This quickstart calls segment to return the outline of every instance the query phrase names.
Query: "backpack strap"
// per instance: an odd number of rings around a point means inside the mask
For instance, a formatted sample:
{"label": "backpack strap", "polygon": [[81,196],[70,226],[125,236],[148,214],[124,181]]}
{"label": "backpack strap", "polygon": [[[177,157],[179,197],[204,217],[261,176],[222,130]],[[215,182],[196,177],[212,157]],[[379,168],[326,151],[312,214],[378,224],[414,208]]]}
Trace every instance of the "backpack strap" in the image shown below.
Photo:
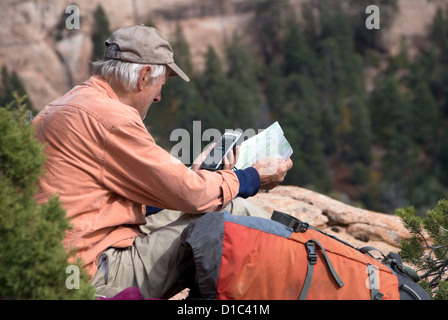
{"label": "backpack strap", "polygon": [[379,291],[379,284],[376,273],[377,267],[374,266],[370,264],[367,264],[367,269],[369,277],[369,284],[371,292],[371,300],[380,300],[383,298],[384,294]]}
{"label": "backpack strap", "polygon": [[317,254],[315,250],[315,245],[312,241],[308,241],[305,245],[307,250],[308,256],[308,261],[307,272],[302,290],[298,299],[299,300],[305,300],[311,285],[313,275],[314,267],[314,266],[317,262],[318,258]]}
{"label": "backpack strap", "polygon": [[316,244],[324,255],[325,261],[327,264],[333,277],[339,286],[340,287],[344,286],[344,284],[337,273],[332,265],[328,256],[325,250],[318,240],[312,239],[305,243],[307,251],[308,257],[308,263],[307,272],[302,290],[299,296],[298,300],[305,300],[309,291],[311,284],[313,275],[314,267],[318,260],[318,256],[316,252]]}
{"label": "backpack strap", "polygon": [[379,250],[377,248],[369,246],[364,247],[357,249],[363,253],[367,254],[372,257],[369,252],[374,250],[379,252],[383,258],[383,263],[391,267],[395,271],[399,271],[405,274],[415,282],[419,282],[421,279],[417,272],[411,268],[406,266],[403,264],[401,256],[397,253],[391,252],[386,256]]}
{"label": "backpack strap", "polygon": [[370,253],[370,251],[376,251],[380,253],[384,260],[388,260],[387,259],[383,252],[380,250],[372,246],[365,246],[357,249],[359,250],[359,251],[370,256],[374,258]]}

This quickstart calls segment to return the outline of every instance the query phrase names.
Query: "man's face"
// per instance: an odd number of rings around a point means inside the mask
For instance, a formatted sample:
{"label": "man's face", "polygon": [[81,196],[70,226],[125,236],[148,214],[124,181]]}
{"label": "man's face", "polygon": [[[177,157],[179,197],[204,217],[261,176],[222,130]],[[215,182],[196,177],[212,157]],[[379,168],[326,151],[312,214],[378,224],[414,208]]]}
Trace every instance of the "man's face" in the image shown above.
{"label": "man's face", "polygon": [[137,102],[139,106],[138,109],[143,120],[146,116],[148,110],[152,103],[157,103],[161,101],[162,97],[162,88],[165,84],[167,80],[168,76],[168,72],[163,76],[159,77],[157,81],[154,84],[152,79],[148,77],[143,77],[142,82],[141,89],[138,94],[138,98]]}

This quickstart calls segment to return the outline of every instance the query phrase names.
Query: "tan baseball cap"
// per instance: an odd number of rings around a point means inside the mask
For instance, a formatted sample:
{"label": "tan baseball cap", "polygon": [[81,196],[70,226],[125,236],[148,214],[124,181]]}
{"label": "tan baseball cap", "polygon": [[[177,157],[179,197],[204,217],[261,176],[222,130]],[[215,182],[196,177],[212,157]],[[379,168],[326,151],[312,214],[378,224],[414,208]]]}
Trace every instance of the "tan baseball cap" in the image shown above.
{"label": "tan baseball cap", "polygon": [[167,65],[172,71],[169,76],[178,76],[188,82],[189,78],[175,63],[173,58],[174,54],[171,46],[166,39],[161,36],[158,30],[152,27],[148,27],[143,25],[136,25],[134,26],[121,28],[115,31],[105,43],[106,47],[104,57],[123,61],[141,64],[154,64]]}

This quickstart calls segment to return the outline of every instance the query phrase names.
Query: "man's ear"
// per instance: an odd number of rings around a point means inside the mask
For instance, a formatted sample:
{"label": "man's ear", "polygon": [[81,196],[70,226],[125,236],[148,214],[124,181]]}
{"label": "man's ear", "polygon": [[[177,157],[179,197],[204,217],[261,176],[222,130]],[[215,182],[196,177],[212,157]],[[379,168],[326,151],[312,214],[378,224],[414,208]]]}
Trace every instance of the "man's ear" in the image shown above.
{"label": "man's ear", "polygon": [[150,78],[151,70],[151,66],[147,65],[140,71],[138,82],[138,86],[137,86],[139,91],[143,90],[143,89],[146,85],[150,84]]}

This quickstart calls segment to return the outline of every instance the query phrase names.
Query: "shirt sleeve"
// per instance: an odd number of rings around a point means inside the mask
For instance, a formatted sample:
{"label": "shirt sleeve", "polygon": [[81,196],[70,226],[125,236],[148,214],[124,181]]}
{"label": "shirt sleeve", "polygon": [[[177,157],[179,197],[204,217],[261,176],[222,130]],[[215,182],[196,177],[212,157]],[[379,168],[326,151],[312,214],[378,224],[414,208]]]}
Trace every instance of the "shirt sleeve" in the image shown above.
{"label": "shirt sleeve", "polygon": [[[239,182],[239,191],[237,197],[247,198],[255,195],[259,192],[260,186],[260,178],[258,173],[256,169],[252,167],[250,167],[243,170],[239,170],[235,171],[237,177]],[[146,206],[146,215],[150,215],[155,214],[161,211],[163,209],[151,206]]]}
{"label": "shirt sleeve", "polygon": [[218,210],[227,204],[239,194],[240,184],[236,173],[228,170],[212,172],[206,170],[194,171],[189,169],[179,160],[172,156],[168,152],[157,145],[142,123],[135,120],[127,120],[116,126],[109,134],[103,156],[101,180],[108,188],[126,198],[141,204],[160,208],[176,210],[192,213],[200,213]]}

